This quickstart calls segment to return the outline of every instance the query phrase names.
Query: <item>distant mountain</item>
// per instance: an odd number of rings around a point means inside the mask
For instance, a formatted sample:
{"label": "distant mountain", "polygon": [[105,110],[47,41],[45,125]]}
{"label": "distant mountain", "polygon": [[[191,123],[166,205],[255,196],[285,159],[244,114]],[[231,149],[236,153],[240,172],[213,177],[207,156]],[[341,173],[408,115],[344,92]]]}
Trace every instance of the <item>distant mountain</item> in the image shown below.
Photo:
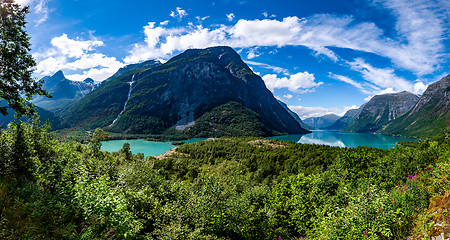
{"label": "distant mountain", "polygon": [[65,107],[85,96],[95,89],[97,85],[93,79],[89,78],[83,81],[73,81],[66,79],[62,71],[59,71],[50,77],[43,77],[44,83],[43,87],[53,96],[53,98],[49,98],[41,96],[36,96],[32,101],[35,105],[50,111],[56,112]]}
{"label": "distant mountain", "polygon": [[[287,133],[304,133],[308,132],[278,103],[259,76],[253,73],[232,48],[226,47],[212,47],[214,48],[188,50],[163,64],[151,64],[146,68],[128,68],[111,78],[90,94],[63,110],[60,115],[73,127],[90,129],[101,127],[113,132],[135,134],[182,134],[191,137],[208,134],[214,136],[237,135],[227,130],[227,125],[234,124],[235,128],[244,128],[247,124],[246,135],[267,135]],[[237,107],[234,112],[230,106]]]}
{"label": "distant mountain", "polygon": [[364,105],[357,109],[351,109],[346,112],[344,116],[338,119],[331,125],[324,128],[324,129],[333,130],[340,130],[347,127],[353,123],[361,112],[361,111],[364,107]]}
{"label": "distant mountain", "polygon": [[340,117],[338,115],[332,114],[328,114],[320,117],[313,117],[307,118],[303,120],[304,122],[305,123],[310,126],[317,129],[322,129],[327,127],[331,125],[337,121]]}
{"label": "distant mountain", "polygon": [[[39,119],[40,119],[41,124],[48,123],[51,125],[52,129],[58,129],[62,127],[62,120],[53,113],[42,108],[38,107],[36,107],[37,112],[40,117]],[[15,112],[11,109],[8,109],[8,115],[4,116],[0,113],[0,128],[5,128],[8,124],[13,122],[16,120],[14,116],[15,116]],[[28,117],[22,117],[21,120],[26,121],[28,120]],[[5,106],[6,102],[6,101],[2,100],[2,106]]]}
{"label": "distant mountain", "polygon": [[381,130],[383,126],[394,120],[412,109],[419,100],[419,96],[404,90],[403,92],[397,93],[378,95],[375,96],[363,106],[360,113],[353,123],[347,127],[343,129],[343,131],[356,132],[375,132]]}
{"label": "distant mountain", "polygon": [[420,98],[420,99],[409,112],[398,118],[393,121],[382,130],[380,132],[384,134],[397,135],[422,138],[435,136],[441,134],[450,129],[450,75],[447,76],[429,86]]}
{"label": "distant mountain", "polygon": [[299,123],[302,128],[309,130],[313,130],[314,128],[304,123],[301,119],[296,113],[289,109],[289,107],[283,102],[279,100],[277,100],[280,105]]}

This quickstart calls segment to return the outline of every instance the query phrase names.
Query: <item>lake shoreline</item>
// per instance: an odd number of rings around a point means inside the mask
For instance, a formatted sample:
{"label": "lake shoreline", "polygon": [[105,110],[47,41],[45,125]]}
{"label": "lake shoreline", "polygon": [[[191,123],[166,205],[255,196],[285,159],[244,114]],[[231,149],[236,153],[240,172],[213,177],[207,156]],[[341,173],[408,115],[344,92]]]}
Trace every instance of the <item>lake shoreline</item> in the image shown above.
{"label": "lake shoreline", "polygon": [[[317,144],[341,147],[357,147],[361,146],[372,147],[388,150],[398,142],[405,141],[418,141],[417,139],[396,137],[370,133],[351,133],[328,130],[312,130],[312,132],[307,134],[285,135],[266,137],[264,138],[269,139],[287,141],[304,144]],[[166,141],[157,141],[142,139],[115,139],[103,142],[102,143],[102,150],[112,152],[116,152],[120,150],[125,142],[129,142],[132,153],[142,153],[146,156],[154,156],[161,155],[181,144],[186,143],[191,143],[208,139],[209,138],[191,138],[193,139]]]}

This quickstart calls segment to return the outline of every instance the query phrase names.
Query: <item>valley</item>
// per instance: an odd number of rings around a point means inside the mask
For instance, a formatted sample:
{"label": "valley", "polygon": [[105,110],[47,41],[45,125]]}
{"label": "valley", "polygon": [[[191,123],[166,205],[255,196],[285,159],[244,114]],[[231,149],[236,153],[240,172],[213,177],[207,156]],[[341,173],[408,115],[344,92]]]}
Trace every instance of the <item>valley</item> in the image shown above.
{"label": "valley", "polygon": [[0,239],[267,239],[444,240],[449,238],[450,184],[450,76],[448,72],[448,6],[441,1],[360,1],[356,2],[266,1],[161,2],[143,1],[25,1],[1,0],[0,5],[0,202]]}

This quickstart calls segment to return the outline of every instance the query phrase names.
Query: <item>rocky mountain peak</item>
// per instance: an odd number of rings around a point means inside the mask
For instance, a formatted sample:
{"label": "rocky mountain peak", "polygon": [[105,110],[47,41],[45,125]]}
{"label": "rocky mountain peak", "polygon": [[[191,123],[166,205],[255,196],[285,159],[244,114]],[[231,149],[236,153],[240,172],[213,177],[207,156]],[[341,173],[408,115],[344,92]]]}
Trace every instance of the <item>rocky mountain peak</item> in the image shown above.
{"label": "rocky mountain peak", "polygon": [[368,102],[363,106],[360,107],[361,111],[353,123],[344,130],[355,132],[375,132],[382,128],[386,124],[404,114],[413,108],[415,104],[419,101],[419,97],[412,93],[405,91],[401,92],[378,95],[375,96]]}
{"label": "rocky mountain peak", "polygon": [[[184,131],[195,136],[194,129],[201,129],[214,135],[227,134],[222,127],[241,121],[237,119],[238,112],[245,113],[249,119],[258,119],[251,123],[259,129],[266,129],[258,132],[267,135],[278,133],[307,133],[296,120],[277,102],[273,95],[266,87],[263,80],[251,71],[236,52],[231,47],[213,47],[204,49],[190,49],[174,57],[165,63],[148,69],[137,68],[114,76],[86,98],[82,99],[83,103],[73,105],[66,113],[74,120],[74,124],[85,121],[84,115],[98,122],[90,125],[98,127],[105,127],[101,124],[109,124],[122,112],[121,116],[110,129],[115,131],[131,133],[145,133],[160,134],[169,129]],[[78,106],[87,106],[97,104],[98,108],[82,109]],[[228,114],[231,105],[240,107]],[[134,79],[134,84],[130,87],[130,79]],[[226,111],[222,114],[217,115],[219,110]],[[234,118],[224,120],[225,116]],[[122,106],[127,101],[126,109]],[[92,112],[88,114],[79,111]],[[95,103],[102,102],[102,106]],[[197,124],[203,124],[200,128]]]}

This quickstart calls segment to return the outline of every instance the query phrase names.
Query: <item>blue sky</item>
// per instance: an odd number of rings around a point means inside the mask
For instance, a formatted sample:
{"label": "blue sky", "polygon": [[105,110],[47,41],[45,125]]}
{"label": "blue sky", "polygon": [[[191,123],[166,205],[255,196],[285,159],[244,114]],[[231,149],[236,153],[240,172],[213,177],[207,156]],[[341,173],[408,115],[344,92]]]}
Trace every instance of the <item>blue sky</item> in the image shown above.
{"label": "blue sky", "polygon": [[286,0],[268,1],[240,0],[195,1],[167,0],[163,1],[141,0],[118,1],[92,0],[16,0],[19,4],[30,5],[32,11],[28,16],[28,31],[31,37],[32,52],[38,63],[35,75],[40,78],[62,69],[68,79],[81,80],[90,77],[98,81],[104,80],[124,65],[151,59],[165,61],[189,48],[202,48],[219,45],[227,45],[233,47],[253,70],[261,76],[275,97],[283,101],[302,118],[333,113],[342,115],[348,109],[358,107],[375,95],[406,90],[420,95],[427,86],[449,73],[449,37],[450,0],[314,0]]}

